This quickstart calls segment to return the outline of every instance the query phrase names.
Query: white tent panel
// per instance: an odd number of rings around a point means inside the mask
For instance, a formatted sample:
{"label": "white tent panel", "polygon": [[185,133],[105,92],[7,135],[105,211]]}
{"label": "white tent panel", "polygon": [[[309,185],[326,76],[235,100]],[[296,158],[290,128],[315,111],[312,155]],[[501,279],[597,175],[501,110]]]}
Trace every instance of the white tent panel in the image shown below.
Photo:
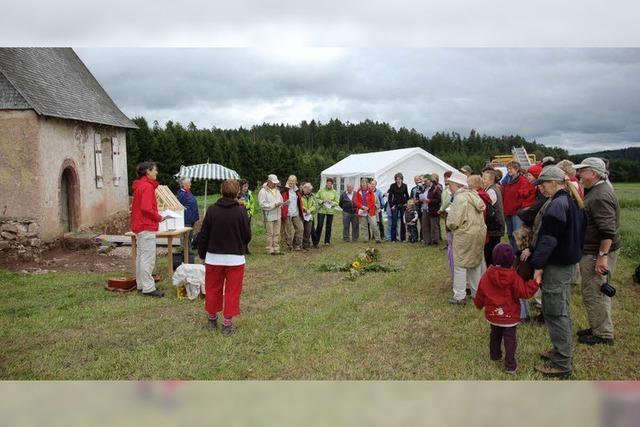
{"label": "white tent panel", "polygon": [[357,186],[361,178],[375,178],[378,182],[378,187],[385,192],[394,181],[394,176],[398,171],[403,174],[405,183],[411,188],[413,184],[413,177],[419,174],[432,173],[437,173],[442,180],[445,171],[450,170],[459,178],[465,178],[457,169],[421,148],[416,147],[389,151],[351,155],[321,172],[321,186],[329,176],[337,179],[337,187],[341,192],[348,182]]}

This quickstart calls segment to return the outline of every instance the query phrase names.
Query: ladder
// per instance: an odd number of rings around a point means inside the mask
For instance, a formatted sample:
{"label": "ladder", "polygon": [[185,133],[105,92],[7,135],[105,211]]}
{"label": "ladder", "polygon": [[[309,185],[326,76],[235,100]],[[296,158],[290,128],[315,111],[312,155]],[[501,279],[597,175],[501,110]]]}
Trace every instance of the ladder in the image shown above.
{"label": "ladder", "polygon": [[512,148],[513,160],[517,161],[521,166],[521,167],[526,169],[527,168],[531,166],[531,162],[528,154],[526,150],[523,146],[519,147],[514,147]]}

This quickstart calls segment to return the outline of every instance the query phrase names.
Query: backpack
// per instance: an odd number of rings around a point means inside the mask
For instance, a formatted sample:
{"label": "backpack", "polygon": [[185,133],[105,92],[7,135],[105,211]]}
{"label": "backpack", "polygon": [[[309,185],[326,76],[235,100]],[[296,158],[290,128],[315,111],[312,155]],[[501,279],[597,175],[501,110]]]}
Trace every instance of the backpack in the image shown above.
{"label": "backpack", "polygon": [[499,220],[495,206],[489,203],[485,203],[487,215],[486,218],[486,225],[488,231],[498,231],[502,228]]}

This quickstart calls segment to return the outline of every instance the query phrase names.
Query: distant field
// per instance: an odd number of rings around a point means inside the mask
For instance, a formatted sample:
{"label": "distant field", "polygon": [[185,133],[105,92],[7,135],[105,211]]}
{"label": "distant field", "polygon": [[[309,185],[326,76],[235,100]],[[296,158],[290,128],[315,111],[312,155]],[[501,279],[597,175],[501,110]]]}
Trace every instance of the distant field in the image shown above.
{"label": "distant field", "polygon": [[619,198],[621,208],[621,234],[623,242],[623,246],[622,250],[623,254],[636,262],[640,264],[640,183],[616,183],[614,187]]}

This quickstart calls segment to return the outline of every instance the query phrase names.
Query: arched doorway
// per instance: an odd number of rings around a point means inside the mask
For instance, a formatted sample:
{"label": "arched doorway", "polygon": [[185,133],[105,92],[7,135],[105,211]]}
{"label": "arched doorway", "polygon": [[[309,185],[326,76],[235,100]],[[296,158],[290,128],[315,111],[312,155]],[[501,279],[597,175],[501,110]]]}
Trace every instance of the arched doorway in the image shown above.
{"label": "arched doorway", "polygon": [[64,163],[60,181],[60,221],[63,232],[71,232],[77,229],[79,221],[79,183],[78,176],[73,165]]}

